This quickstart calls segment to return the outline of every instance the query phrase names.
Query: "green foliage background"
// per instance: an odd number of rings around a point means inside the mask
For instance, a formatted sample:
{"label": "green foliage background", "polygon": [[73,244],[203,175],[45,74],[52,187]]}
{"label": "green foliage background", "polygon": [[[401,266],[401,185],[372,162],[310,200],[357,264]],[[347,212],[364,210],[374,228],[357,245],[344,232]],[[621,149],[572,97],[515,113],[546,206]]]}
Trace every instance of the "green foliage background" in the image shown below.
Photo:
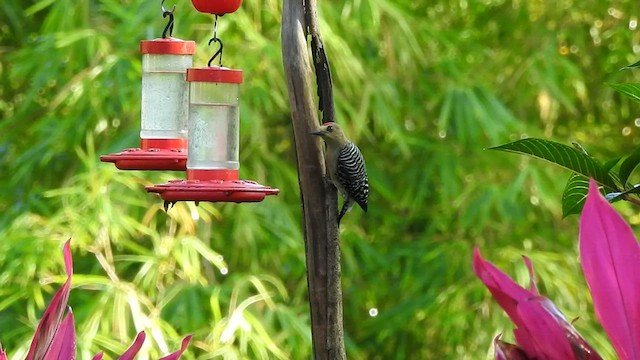
{"label": "green foliage background", "polygon": [[[577,263],[577,218],[561,219],[560,194],[570,174],[525,158],[482,149],[526,136],[544,137],[563,142],[578,141],[592,153],[607,159],[638,146],[638,106],[607,87],[605,83],[637,80],[638,73],[616,71],[640,58],[639,6],[636,1],[417,1],[357,0],[321,2],[322,30],[333,70],[338,117],[366,156],[371,185],[368,215],[355,208],[344,220],[342,230],[344,313],[349,359],[484,359],[490,352],[491,339],[500,333],[511,340],[511,325],[471,271],[471,250],[478,243],[484,255],[524,283],[527,277],[519,256],[525,252],[534,261],[543,292],[551,297],[589,341],[605,356],[613,356],[605,336],[595,321],[588,292]],[[122,172],[97,160],[99,155],[138,145],[141,68],[138,41],[159,37],[165,24],[158,1],[124,0],[75,1],[65,0],[3,0],[0,17],[0,340],[14,358],[23,358],[43,307],[63,280],[61,242],[72,237],[76,273],[70,303],[77,321],[79,359],[104,349],[108,359],[123,351],[139,330],[147,329],[150,341],[143,351],[152,358],[177,348],[182,334],[195,334],[185,359],[306,359],[311,357],[303,240],[294,150],[280,48],[281,1],[245,0],[239,12],[222,17],[219,33],[225,44],[225,65],[245,70],[241,110],[241,176],[282,189],[280,195],[251,205],[181,203],[165,215],[160,200],[144,191],[143,186],[183,177],[181,173]],[[213,25],[213,17],[195,12],[189,1],[177,1],[175,37],[197,40],[196,66],[204,66],[212,51],[206,47]],[[617,205],[636,224],[640,218],[622,205]]]}

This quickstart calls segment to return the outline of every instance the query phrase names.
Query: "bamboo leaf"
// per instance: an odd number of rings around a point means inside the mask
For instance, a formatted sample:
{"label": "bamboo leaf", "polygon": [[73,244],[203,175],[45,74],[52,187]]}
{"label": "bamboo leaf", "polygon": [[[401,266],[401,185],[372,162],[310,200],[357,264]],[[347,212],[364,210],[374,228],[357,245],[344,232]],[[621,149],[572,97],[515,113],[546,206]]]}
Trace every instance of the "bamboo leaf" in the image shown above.
{"label": "bamboo leaf", "polygon": [[631,69],[640,68],[640,61],[639,61],[635,63],[624,67],[619,70],[626,70]]}
{"label": "bamboo leaf", "polygon": [[637,101],[640,101],[640,83],[621,83],[619,84],[609,84],[613,89]]}
{"label": "bamboo leaf", "polygon": [[492,147],[489,149],[521,154],[543,159],[587,177],[593,178],[599,183],[609,188],[614,191],[618,190],[614,180],[608,172],[604,170],[600,163],[576,148],[566,145],[548,140],[533,138],[528,138],[498,146]]}

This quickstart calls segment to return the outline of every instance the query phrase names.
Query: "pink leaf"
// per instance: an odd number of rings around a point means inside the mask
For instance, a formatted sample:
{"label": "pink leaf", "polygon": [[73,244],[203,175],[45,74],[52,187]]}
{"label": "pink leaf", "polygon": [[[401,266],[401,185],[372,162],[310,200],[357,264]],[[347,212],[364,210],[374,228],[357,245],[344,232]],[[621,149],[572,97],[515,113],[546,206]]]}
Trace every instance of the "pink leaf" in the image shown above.
{"label": "pink leaf", "polygon": [[55,335],[50,347],[45,356],[45,359],[55,359],[74,360],[76,357],[76,338],[74,326],[74,318],[70,309],[69,311],[60,325],[59,329]]}
{"label": "pink leaf", "polygon": [[0,360],[8,360],[6,353],[3,349],[1,343],[0,344]]}
{"label": "pink leaf", "polygon": [[118,358],[120,360],[133,360],[139,351],[143,344],[145,340],[146,336],[143,330],[137,334],[137,335],[133,343],[130,347],[123,355]]}
{"label": "pink leaf", "polygon": [[518,344],[527,356],[531,358],[548,359],[600,359],[598,355],[570,324],[550,300],[539,295],[535,286],[533,267],[529,259],[525,257],[525,262],[529,271],[532,291],[523,288],[492,264],[482,258],[477,247],[474,250],[473,267],[476,274],[484,283],[501,306],[512,320],[516,327],[514,334]]}
{"label": "pink leaf", "polygon": [[594,181],[590,180],[589,191],[580,220],[580,254],[582,268],[593,299],[596,315],[611,340],[618,355],[622,360],[640,358],[640,247],[631,229],[600,194]]}
{"label": "pink leaf", "polygon": [[557,326],[561,328],[563,333],[567,340],[573,352],[577,359],[586,360],[600,360],[602,359],[598,353],[585,341],[569,321],[565,317],[552,301],[545,297],[540,296],[538,300],[546,315],[553,319]]}
{"label": "pink leaf", "polygon": [[491,263],[483,259],[477,246],[475,246],[473,254],[473,270],[476,275],[482,281],[492,294],[496,300],[514,322],[517,326],[518,316],[516,310],[517,302],[526,300],[538,295],[523,288],[512,280],[510,277],[496,267]]}
{"label": "pink leaf", "polygon": [[43,315],[35,332],[26,360],[42,360],[47,352],[60,325],[64,312],[66,308],[69,295],[73,271],[72,258],[70,248],[70,239],[65,243],[63,253],[64,253],[65,267],[68,278],[61,288],[57,291]]}
{"label": "pink leaf", "polygon": [[103,353],[101,352],[97,354],[91,359],[94,360],[102,360],[103,357]]}
{"label": "pink leaf", "polygon": [[176,360],[180,358],[180,357],[186,349],[192,337],[192,335],[188,335],[182,340],[181,349],[164,357],[163,357],[159,360]]}
{"label": "pink leaf", "polygon": [[497,336],[494,340],[494,354],[496,360],[529,360],[529,359],[521,348],[515,345],[504,342]]}
{"label": "pink leaf", "polygon": [[[531,337],[537,350],[536,357],[546,359],[555,359],[559,360],[566,359],[575,359],[571,346],[565,334],[565,329],[562,328],[556,318],[550,314],[543,304],[550,301],[542,297],[538,297],[518,304],[518,312],[521,318],[523,325],[529,333],[535,335]],[[535,354],[527,352],[530,356]]]}

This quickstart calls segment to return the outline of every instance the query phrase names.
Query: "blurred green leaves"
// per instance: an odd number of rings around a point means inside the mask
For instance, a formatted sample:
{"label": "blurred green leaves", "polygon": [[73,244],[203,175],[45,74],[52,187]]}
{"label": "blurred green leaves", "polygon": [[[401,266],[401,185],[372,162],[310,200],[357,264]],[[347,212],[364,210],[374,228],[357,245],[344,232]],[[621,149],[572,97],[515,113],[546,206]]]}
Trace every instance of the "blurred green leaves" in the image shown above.
{"label": "blurred green leaves", "polygon": [[[351,212],[342,229],[344,309],[349,358],[360,359],[443,358],[483,359],[496,329],[506,333],[510,325],[489,313],[497,310],[473,276],[469,265],[474,242],[495,254],[497,265],[507,269],[524,249],[547,272],[542,288],[563,308],[580,309],[579,330],[589,338],[605,339],[588,314],[583,284],[577,273],[559,270],[576,268],[573,219],[561,220],[563,181],[558,181],[557,170],[523,157],[500,156],[481,149],[531,136],[566,143],[578,141],[601,159],[632,153],[640,143],[636,124],[637,103],[602,84],[620,82],[618,69],[636,60],[637,32],[629,27],[638,9],[635,1],[606,2],[478,2],[365,0],[353,2],[320,4],[321,29],[333,71],[338,119],[366,155],[371,184],[370,213]],[[141,67],[138,41],[159,37],[167,21],[161,17],[160,1],[5,1],[0,17],[0,153],[0,326],[3,344],[19,358],[27,338],[59,279],[61,263],[49,254],[54,246],[72,236],[77,269],[72,307],[79,327],[79,358],[87,358],[98,349],[108,349],[107,357],[121,352],[140,328],[154,326],[154,349],[178,348],[178,334],[195,334],[185,358],[308,358],[310,345],[303,242],[294,150],[279,40],[282,2],[246,0],[238,12],[222,17],[218,31],[225,44],[224,65],[245,70],[246,80],[241,89],[240,176],[282,189],[282,193],[259,204],[178,204],[165,215],[160,200],[144,192],[144,186],[184,177],[181,173],[122,172],[97,161],[99,155],[138,145]],[[214,50],[206,46],[214,25],[212,16],[196,13],[189,2],[176,2],[174,36],[198,42],[194,66],[204,66]],[[593,342],[607,355],[605,340]],[[627,183],[636,183],[633,170]],[[379,315],[368,315],[373,306]]]}

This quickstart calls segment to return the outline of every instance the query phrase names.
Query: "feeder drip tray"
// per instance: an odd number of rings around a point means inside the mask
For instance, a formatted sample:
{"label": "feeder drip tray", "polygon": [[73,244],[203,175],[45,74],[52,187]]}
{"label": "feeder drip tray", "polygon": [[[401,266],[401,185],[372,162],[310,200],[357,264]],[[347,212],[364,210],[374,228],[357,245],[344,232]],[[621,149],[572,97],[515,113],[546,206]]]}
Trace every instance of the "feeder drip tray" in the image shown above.
{"label": "feeder drip tray", "polygon": [[166,202],[188,201],[229,202],[234,202],[238,203],[247,202],[260,202],[268,195],[277,195],[279,190],[248,180],[172,180],[167,183],[146,187],[147,192],[157,193]]}
{"label": "feeder drip tray", "polygon": [[150,148],[146,149],[134,148],[130,148],[117,153],[99,156],[101,161],[114,163],[117,168],[123,170],[161,170],[186,171],[187,153],[186,149],[170,149]]}

